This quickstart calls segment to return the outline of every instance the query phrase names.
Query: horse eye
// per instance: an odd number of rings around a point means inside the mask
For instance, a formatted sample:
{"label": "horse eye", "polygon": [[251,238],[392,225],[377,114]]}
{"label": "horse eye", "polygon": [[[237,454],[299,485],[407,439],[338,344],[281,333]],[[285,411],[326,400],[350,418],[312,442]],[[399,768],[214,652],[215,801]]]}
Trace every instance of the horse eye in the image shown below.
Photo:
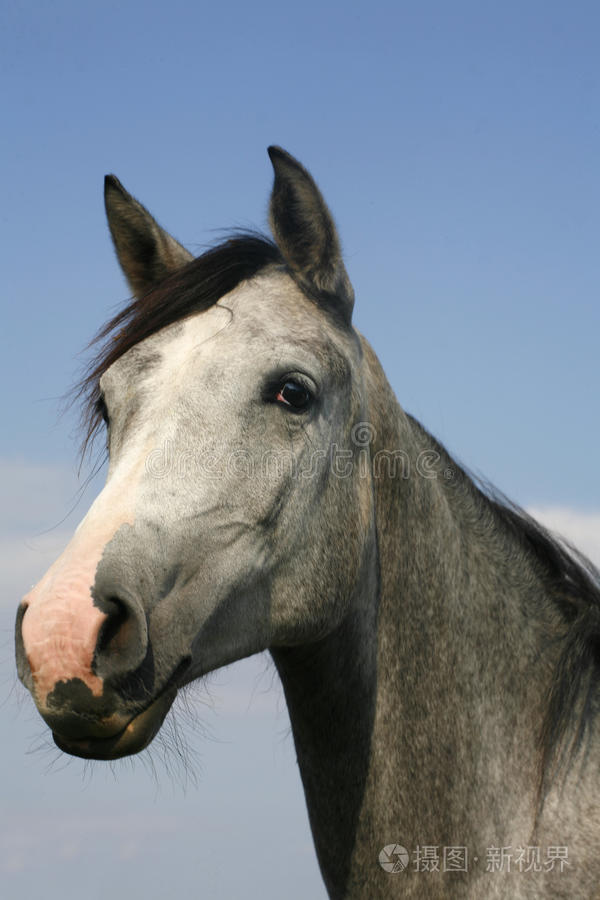
{"label": "horse eye", "polygon": [[312,400],[311,392],[303,385],[296,381],[290,380],[284,383],[277,394],[276,401],[292,408],[297,411],[302,411],[306,409]]}

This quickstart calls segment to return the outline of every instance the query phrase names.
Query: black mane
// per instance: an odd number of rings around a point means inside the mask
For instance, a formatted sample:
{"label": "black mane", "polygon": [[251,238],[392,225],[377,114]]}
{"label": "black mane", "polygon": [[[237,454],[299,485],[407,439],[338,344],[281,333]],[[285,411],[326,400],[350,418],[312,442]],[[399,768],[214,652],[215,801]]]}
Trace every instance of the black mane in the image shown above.
{"label": "black mane", "polygon": [[[600,682],[600,571],[587,557],[565,540],[546,528],[492,485],[456,461],[441,443],[410,415],[412,426],[427,436],[428,442],[440,455],[444,466],[450,465],[455,477],[454,484],[461,486],[483,512],[490,528],[507,536],[512,547],[534,562],[558,614],[557,633],[548,637],[562,644],[547,700],[546,712],[539,738],[541,764],[538,803],[540,813],[545,795],[554,779],[566,774],[577,753],[585,744],[599,708]],[[573,737],[567,740],[570,726]],[[515,564],[520,565],[522,560],[516,557]]]}
{"label": "black mane", "polygon": [[162,329],[196,312],[207,309],[245,280],[251,278],[271,264],[284,264],[280,251],[272,241],[259,233],[244,232],[233,234],[229,239],[213,247],[175,272],[142,297],[131,302],[107,323],[93,339],[91,346],[100,344],[100,349],[91,361],[83,378],[75,387],[73,393],[74,399],[83,401],[82,419],[83,431],[82,453],[91,445],[102,421],[100,403],[99,379],[110,366],[131,348]]}
{"label": "black mane", "polygon": [[[553,780],[566,772],[588,736],[597,712],[600,683],[600,573],[590,560],[565,540],[553,534],[523,510],[496,492],[488,500],[503,525],[527,551],[533,554],[547,574],[549,591],[564,624],[558,637],[562,647],[551,685],[540,741],[542,760],[540,783],[540,801],[542,801]],[[574,727],[572,740],[566,741],[569,726]]]}

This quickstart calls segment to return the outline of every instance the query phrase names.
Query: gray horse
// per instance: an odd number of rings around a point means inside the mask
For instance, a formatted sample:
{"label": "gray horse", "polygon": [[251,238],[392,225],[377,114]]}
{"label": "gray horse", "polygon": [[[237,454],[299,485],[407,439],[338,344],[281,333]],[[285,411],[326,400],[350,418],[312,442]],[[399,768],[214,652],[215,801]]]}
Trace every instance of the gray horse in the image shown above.
{"label": "gray horse", "polygon": [[594,569],[516,508],[476,484],[417,422],[400,408],[371,347],[351,325],[353,297],[333,220],[311,175],[286,151],[270,148],[275,177],[269,213],[274,242],[255,234],[238,234],[194,260],[111,175],[106,180],[106,207],[112,239],[135,299],[101,331],[102,345],[82,386],[88,441],[106,424],[109,466],[106,484],[63,553],[20,605],[16,633],[18,671],[61,750],[84,758],[110,759],[138,752],[154,738],[179,688],[232,661],[269,648],[283,683],[319,862],[330,897],[582,898],[596,896],[600,879],[598,687],[600,632],[600,588]]}

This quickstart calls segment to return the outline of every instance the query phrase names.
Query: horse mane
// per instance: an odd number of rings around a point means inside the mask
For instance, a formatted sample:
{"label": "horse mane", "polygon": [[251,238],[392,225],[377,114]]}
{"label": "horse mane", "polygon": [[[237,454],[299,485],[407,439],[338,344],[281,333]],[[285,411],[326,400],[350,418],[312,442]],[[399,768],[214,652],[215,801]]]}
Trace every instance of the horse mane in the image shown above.
{"label": "horse mane", "polygon": [[562,643],[547,699],[546,711],[539,739],[541,761],[538,800],[540,813],[544,798],[554,779],[566,773],[588,737],[599,704],[598,695],[600,684],[600,571],[589,559],[566,540],[550,531],[490,483],[456,461],[441,443],[409,414],[411,425],[426,435],[428,442],[440,455],[444,465],[450,463],[454,474],[453,485],[463,490],[481,509],[489,512],[489,527],[506,536],[522,555],[535,563],[537,572],[541,574],[558,615],[559,629],[548,640]]}
{"label": "horse mane", "polygon": [[99,349],[87,367],[82,378],[71,391],[71,402],[82,402],[81,424],[83,436],[81,450],[82,458],[93,443],[102,422],[101,398],[99,384],[100,377],[118,359],[134,346],[166,327],[192,314],[209,308],[243,281],[253,277],[270,264],[283,265],[283,257],[274,242],[259,232],[245,231],[233,233],[224,241],[212,247],[162,281],[146,294],[130,302],[103,326],[88,346],[93,347],[99,345]]}
{"label": "horse mane", "polygon": [[[542,759],[540,774],[539,797],[541,803],[553,780],[561,774],[566,773],[589,733],[597,710],[600,684],[600,572],[588,558],[564,539],[552,533],[521,508],[487,485],[476,486],[508,532],[537,560],[548,577],[552,598],[564,624],[561,635],[562,646],[552,678],[540,739]],[[570,725],[574,730],[569,734]]]}

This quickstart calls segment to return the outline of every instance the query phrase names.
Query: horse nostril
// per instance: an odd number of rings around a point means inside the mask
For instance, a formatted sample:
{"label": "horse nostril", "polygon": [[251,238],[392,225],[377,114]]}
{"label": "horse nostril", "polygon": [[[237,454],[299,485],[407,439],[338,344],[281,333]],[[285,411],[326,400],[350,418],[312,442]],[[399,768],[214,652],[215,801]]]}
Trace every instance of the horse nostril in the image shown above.
{"label": "horse nostril", "polygon": [[148,636],[146,616],[140,602],[124,592],[112,592],[108,589],[105,593],[95,592],[95,603],[106,616],[100,628],[96,642],[93,664],[93,671],[102,679],[122,678],[138,669],[145,658],[148,650]]}
{"label": "horse nostril", "polygon": [[126,605],[119,597],[111,596],[102,600],[102,608],[107,617],[100,630],[96,647],[96,655],[104,655],[121,651],[127,647],[131,636],[132,628],[131,616]]}

